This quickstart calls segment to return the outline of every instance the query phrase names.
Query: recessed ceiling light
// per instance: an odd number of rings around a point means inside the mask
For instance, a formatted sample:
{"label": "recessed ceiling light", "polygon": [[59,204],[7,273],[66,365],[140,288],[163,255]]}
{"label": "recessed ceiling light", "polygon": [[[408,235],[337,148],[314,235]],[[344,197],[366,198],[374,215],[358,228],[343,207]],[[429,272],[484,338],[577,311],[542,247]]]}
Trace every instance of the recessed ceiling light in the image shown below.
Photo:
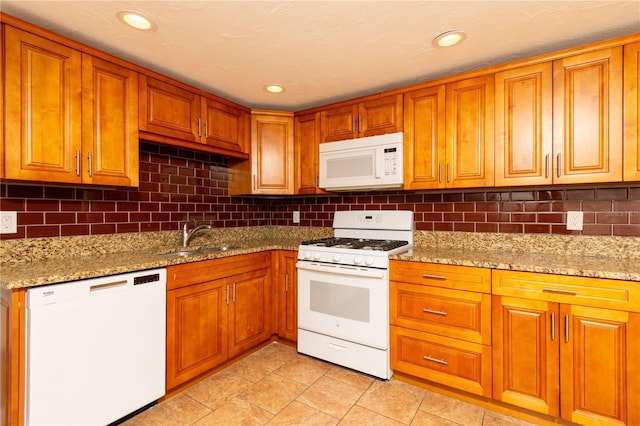
{"label": "recessed ceiling light", "polygon": [[134,28],[142,30],[154,30],[156,27],[155,23],[145,16],[137,12],[129,11],[120,11],[117,15],[119,19],[128,25]]}
{"label": "recessed ceiling light", "polygon": [[461,42],[466,38],[466,34],[462,31],[456,30],[448,31],[439,35],[433,39],[433,45],[436,47],[448,47],[453,46]]}
{"label": "recessed ceiling light", "polygon": [[284,91],[285,91],[285,89],[282,85],[276,84],[269,84],[271,85],[267,85],[263,88],[268,92],[273,93],[280,93]]}

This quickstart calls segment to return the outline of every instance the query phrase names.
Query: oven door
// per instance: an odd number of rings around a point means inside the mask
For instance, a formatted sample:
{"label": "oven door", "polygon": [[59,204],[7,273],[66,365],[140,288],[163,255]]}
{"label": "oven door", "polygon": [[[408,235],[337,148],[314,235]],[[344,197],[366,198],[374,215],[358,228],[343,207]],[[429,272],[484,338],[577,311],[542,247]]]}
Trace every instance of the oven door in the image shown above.
{"label": "oven door", "polygon": [[388,270],[351,266],[328,264],[300,260],[297,264],[298,274],[298,328],[377,348],[387,350],[389,345],[389,300]]}

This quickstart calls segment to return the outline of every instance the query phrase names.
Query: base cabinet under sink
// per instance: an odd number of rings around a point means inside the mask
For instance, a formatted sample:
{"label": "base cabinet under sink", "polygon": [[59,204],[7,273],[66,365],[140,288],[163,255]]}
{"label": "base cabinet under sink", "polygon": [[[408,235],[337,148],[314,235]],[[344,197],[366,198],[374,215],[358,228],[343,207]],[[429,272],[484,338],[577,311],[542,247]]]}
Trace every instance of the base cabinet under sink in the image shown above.
{"label": "base cabinet under sink", "polygon": [[213,369],[227,360],[269,339],[272,334],[271,289],[271,252],[236,256],[168,267],[167,300],[167,391],[174,389],[196,377]]}

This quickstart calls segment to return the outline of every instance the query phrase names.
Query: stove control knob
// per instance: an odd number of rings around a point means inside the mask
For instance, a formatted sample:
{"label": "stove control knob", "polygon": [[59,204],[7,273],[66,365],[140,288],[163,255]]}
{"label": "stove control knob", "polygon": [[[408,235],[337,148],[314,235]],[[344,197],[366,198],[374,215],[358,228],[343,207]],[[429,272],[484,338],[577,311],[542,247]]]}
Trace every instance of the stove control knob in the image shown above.
{"label": "stove control knob", "polygon": [[353,260],[353,263],[357,265],[361,264],[363,260],[361,256],[355,256]]}
{"label": "stove control knob", "polygon": [[313,255],[313,259],[317,261],[321,259],[321,254],[317,252],[314,252]]}
{"label": "stove control knob", "polygon": [[341,255],[337,253],[335,253],[332,258],[333,262],[337,262],[340,261],[341,257]]}
{"label": "stove control knob", "polygon": [[304,259],[307,260],[311,259],[312,255],[311,252],[304,252],[303,255]]}
{"label": "stove control knob", "polygon": [[367,257],[366,259],[365,257],[365,263],[368,267],[369,266],[373,265],[374,261],[375,260],[371,257]]}

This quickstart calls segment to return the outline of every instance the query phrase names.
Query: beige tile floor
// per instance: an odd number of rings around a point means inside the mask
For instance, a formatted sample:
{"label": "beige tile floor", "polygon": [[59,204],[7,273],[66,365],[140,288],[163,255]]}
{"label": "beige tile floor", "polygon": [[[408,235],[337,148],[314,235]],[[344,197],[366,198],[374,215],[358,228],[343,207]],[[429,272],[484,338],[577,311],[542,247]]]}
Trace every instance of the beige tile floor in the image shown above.
{"label": "beige tile floor", "polygon": [[384,381],[297,353],[295,348],[274,342],[234,364],[125,422],[125,426],[158,425],[336,425],[414,425],[429,426],[462,425],[467,426],[532,425],[526,422],[395,380]]}

